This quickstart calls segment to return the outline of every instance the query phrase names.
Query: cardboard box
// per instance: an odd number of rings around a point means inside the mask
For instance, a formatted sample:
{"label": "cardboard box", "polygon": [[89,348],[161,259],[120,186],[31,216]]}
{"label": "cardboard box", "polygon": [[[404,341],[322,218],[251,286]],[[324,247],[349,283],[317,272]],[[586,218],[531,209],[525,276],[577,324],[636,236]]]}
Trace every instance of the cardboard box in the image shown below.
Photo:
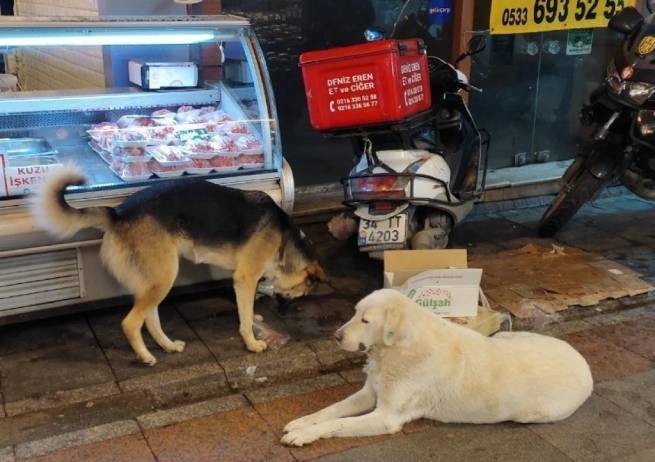
{"label": "cardboard box", "polygon": [[412,250],[390,251],[385,252],[384,261],[384,287],[396,289],[403,293],[420,305],[443,317],[474,317],[478,314],[479,294],[482,269],[467,269],[467,254],[465,249],[453,249],[451,250]]}

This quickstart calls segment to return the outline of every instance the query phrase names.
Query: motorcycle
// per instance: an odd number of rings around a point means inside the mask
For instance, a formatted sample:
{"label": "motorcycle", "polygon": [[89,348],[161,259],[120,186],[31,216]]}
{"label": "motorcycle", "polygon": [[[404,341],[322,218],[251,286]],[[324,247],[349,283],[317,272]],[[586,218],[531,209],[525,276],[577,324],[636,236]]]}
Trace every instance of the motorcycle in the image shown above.
{"label": "motorcycle", "polygon": [[[350,207],[358,221],[358,245],[360,250],[375,258],[381,258],[383,250],[398,249],[439,249],[447,246],[454,226],[465,218],[484,190],[490,136],[478,128],[463,97],[463,91],[483,91],[469,84],[467,77],[453,65],[436,56],[428,56],[432,107],[424,113],[401,122],[376,126],[353,127],[336,136],[352,136],[359,153],[358,160],[348,176],[341,180],[344,190],[344,204]],[[474,36],[469,42],[467,51],[455,60],[455,65],[467,58],[484,50],[487,42],[483,36]],[[376,30],[368,30],[365,35],[368,41],[384,38],[383,34]]]}
{"label": "motorcycle", "polygon": [[623,44],[608,64],[604,83],[592,92],[588,103],[579,113],[582,124],[593,128],[590,140],[582,145],[573,163],[569,166],[562,179],[563,186],[546,211],[541,219],[538,231],[541,237],[552,237],[573,217],[584,204],[592,200],[609,184],[618,181],[639,197],[655,201],[655,66],[655,13],[645,18],[636,8],[627,7],[610,20],[609,28],[624,35]]}

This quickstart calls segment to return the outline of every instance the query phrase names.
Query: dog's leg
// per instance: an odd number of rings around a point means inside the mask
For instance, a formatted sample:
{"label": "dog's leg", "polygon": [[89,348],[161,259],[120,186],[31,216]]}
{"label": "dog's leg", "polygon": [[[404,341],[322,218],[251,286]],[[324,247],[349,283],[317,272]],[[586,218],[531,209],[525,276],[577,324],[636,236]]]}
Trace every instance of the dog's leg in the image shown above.
{"label": "dog's leg", "polygon": [[146,328],[157,344],[164,350],[169,353],[178,352],[182,352],[185,347],[185,342],[180,340],[173,341],[164,333],[162,329],[158,311],[158,306],[155,306],[147,315],[145,319]]}
{"label": "dog's leg", "polygon": [[135,296],[135,303],[133,307],[126,317],[122,320],[122,326],[124,333],[133,349],[141,361],[150,366],[154,366],[158,360],[150,353],[144,343],[141,331],[147,314],[163,300],[165,293],[162,295],[156,290],[152,290],[141,296]]}
{"label": "dog's leg", "polygon": [[267,346],[266,342],[255,338],[253,329],[254,313],[254,300],[256,293],[256,286],[261,274],[253,275],[243,271],[236,270],[233,277],[234,281],[234,287],[236,295],[240,325],[239,331],[248,350],[255,352],[260,352],[265,350]]}
{"label": "dog's leg", "polygon": [[282,437],[281,442],[284,444],[296,446],[302,446],[322,438],[337,437],[354,437],[369,436],[395,433],[401,429],[404,422],[397,415],[377,409],[372,412],[363,416],[341,418],[327,421],[311,426],[293,431],[288,433]]}
{"label": "dog's leg", "polygon": [[305,428],[319,423],[344,417],[355,416],[372,410],[376,403],[376,397],[373,389],[368,382],[359,391],[341,401],[312,414],[294,420],[285,426],[284,432],[291,432]]}

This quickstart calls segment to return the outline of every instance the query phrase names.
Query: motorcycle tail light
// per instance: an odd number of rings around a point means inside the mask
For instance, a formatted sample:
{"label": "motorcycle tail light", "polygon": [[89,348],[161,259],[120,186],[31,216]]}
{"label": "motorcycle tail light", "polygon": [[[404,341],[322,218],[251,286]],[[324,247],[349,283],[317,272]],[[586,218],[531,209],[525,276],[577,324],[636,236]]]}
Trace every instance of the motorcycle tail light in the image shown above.
{"label": "motorcycle tail light", "polygon": [[357,199],[394,198],[402,198],[406,197],[404,187],[401,183],[400,178],[390,175],[384,175],[380,176],[375,176],[356,178],[349,180],[351,194],[353,199]]}

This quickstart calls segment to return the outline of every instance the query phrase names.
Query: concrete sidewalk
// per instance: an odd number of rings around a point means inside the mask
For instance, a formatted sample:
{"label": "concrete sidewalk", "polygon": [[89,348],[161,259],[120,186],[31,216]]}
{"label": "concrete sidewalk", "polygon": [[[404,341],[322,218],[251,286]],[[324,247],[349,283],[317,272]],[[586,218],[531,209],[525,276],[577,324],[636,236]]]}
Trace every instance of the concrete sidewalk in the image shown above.
{"label": "concrete sidewalk", "polygon": [[[162,307],[162,325],[170,337],[188,342],[184,353],[168,355],[148,343],[160,362],[152,369],[137,363],[121,332],[120,321],[128,307],[0,328],[0,461],[46,456],[44,460],[235,460],[306,460],[324,456],[337,460],[403,460],[413,456],[421,460],[517,460],[541,458],[548,460],[654,460],[655,447],[655,314],[651,294],[604,303],[593,308],[576,308],[522,327],[550,332],[570,340],[589,360],[599,385],[593,399],[567,422],[545,426],[457,426],[423,422],[408,425],[401,434],[391,437],[323,441],[304,449],[289,449],[279,445],[280,430],[287,421],[330,403],[355,390],[361,378],[361,357],[340,352],[330,337],[333,330],[350,317],[355,301],[381,284],[381,264],[355,253],[352,242],[335,242],[319,224],[305,227],[317,245],[338,290],[315,295],[280,312],[270,300],[260,299],[256,309],[271,326],[290,335],[291,342],[277,350],[255,355],[245,351],[238,334],[237,317],[231,293],[217,292],[210,297],[173,299]],[[647,280],[655,281],[655,223],[652,219],[653,205],[627,195],[603,199],[585,208],[558,239],[567,244],[604,255],[642,273]],[[552,242],[535,238],[534,224],[544,209],[534,207],[511,211],[485,210],[458,228],[455,246],[466,246],[472,255],[491,255],[502,249],[518,248],[528,242]]]}

